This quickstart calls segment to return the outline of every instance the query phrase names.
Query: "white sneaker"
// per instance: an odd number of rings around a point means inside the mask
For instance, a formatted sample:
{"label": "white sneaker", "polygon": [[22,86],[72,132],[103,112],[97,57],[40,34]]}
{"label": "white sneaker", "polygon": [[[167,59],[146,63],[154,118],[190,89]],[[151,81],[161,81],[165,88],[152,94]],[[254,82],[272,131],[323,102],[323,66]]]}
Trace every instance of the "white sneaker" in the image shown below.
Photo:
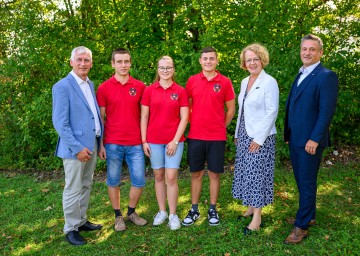
{"label": "white sneaker", "polygon": [[170,214],[169,218],[169,222],[168,225],[171,230],[176,230],[180,228],[181,224],[180,220],[176,214]]}
{"label": "white sneaker", "polygon": [[154,217],[153,225],[155,226],[160,225],[168,218],[168,216],[167,212],[163,211],[159,211]]}

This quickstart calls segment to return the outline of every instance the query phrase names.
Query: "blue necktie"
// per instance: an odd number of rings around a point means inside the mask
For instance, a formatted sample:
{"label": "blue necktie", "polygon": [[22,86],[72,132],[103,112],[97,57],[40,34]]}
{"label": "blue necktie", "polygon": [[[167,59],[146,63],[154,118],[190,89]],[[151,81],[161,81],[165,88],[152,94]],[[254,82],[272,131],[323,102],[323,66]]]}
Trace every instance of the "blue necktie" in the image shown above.
{"label": "blue necktie", "polygon": [[298,82],[300,78],[303,73],[303,72],[300,71],[297,76],[294,83],[295,83],[296,86],[299,86]]}

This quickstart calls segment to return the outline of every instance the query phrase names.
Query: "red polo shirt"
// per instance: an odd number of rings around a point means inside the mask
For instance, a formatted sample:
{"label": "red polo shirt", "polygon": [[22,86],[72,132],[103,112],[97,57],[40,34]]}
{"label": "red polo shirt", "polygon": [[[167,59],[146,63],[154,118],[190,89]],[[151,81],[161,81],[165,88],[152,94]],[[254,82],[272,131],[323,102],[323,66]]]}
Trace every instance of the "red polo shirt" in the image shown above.
{"label": "red polo shirt", "polygon": [[218,74],[212,79],[209,82],[202,72],[189,78],[186,85],[186,90],[190,99],[192,97],[192,102],[190,118],[190,128],[188,138],[202,140],[213,140],[222,141],[226,140],[226,134],[225,113],[224,108],[225,102],[235,99],[235,93],[231,81],[226,77],[222,75],[217,71]]}
{"label": "red polo shirt", "polygon": [[100,107],[105,107],[105,123],[104,144],[115,144],[128,146],[131,145],[137,145],[141,144],[140,119],[140,101],[145,89],[144,83],[135,79],[130,76],[128,81],[123,85],[112,76],[112,77],[101,84],[97,91],[97,100]]}
{"label": "red polo shirt", "polygon": [[[141,104],[149,107],[149,118],[146,137],[147,141],[148,142],[156,144],[166,144],[173,140],[180,122],[180,108],[188,106],[188,97],[185,88],[182,87],[174,82],[169,88],[163,89],[158,82],[156,82],[146,88],[141,101]],[[186,137],[182,136],[180,141],[184,141]]]}

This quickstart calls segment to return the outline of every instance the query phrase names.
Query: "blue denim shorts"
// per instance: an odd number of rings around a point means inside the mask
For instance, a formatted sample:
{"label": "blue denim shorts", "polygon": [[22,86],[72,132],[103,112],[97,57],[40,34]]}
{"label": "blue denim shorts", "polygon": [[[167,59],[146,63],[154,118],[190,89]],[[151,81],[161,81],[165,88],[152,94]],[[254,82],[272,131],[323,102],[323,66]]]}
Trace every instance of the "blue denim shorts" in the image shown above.
{"label": "blue denim shorts", "polygon": [[131,184],[134,187],[141,188],[145,186],[145,160],[143,150],[141,145],[129,146],[125,146],[114,144],[105,144],[106,155],[107,171],[107,179],[106,183],[108,186],[115,187],[120,185],[121,178],[121,174],[123,162],[125,160],[127,164],[130,176]]}
{"label": "blue denim shorts", "polygon": [[167,144],[155,144],[149,143],[149,144],[151,151],[150,159],[151,165],[153,169],[168,168],[170,168],[179,169],[183,153],[184,147],[184,142],[180,142],[177,147],[177,149],[174,156],[167,156],[166,153],[166,148]]}

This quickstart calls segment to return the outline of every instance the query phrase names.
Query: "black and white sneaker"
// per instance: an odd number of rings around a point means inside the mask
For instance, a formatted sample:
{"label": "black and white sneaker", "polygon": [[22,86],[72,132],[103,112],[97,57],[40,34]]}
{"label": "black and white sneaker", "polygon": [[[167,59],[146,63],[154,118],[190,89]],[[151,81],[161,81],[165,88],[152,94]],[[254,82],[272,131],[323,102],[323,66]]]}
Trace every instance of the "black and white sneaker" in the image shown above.
{"label": "black and white sneaker", "polygon": [[189,210],[187,215],[183,221],[182,220],[182,225],[187,226],[189,226],[195,223],[196,220],[200,217],[200,213],[197,211],[193,211],[192,209],[190,210]]}
{"label": "black and white sneaker", "polygon": [[208,212],[208,217],[209,225],[212,226],[216,226],[220,224],[219,216],[216,210],[212,209],[211,208]]}

